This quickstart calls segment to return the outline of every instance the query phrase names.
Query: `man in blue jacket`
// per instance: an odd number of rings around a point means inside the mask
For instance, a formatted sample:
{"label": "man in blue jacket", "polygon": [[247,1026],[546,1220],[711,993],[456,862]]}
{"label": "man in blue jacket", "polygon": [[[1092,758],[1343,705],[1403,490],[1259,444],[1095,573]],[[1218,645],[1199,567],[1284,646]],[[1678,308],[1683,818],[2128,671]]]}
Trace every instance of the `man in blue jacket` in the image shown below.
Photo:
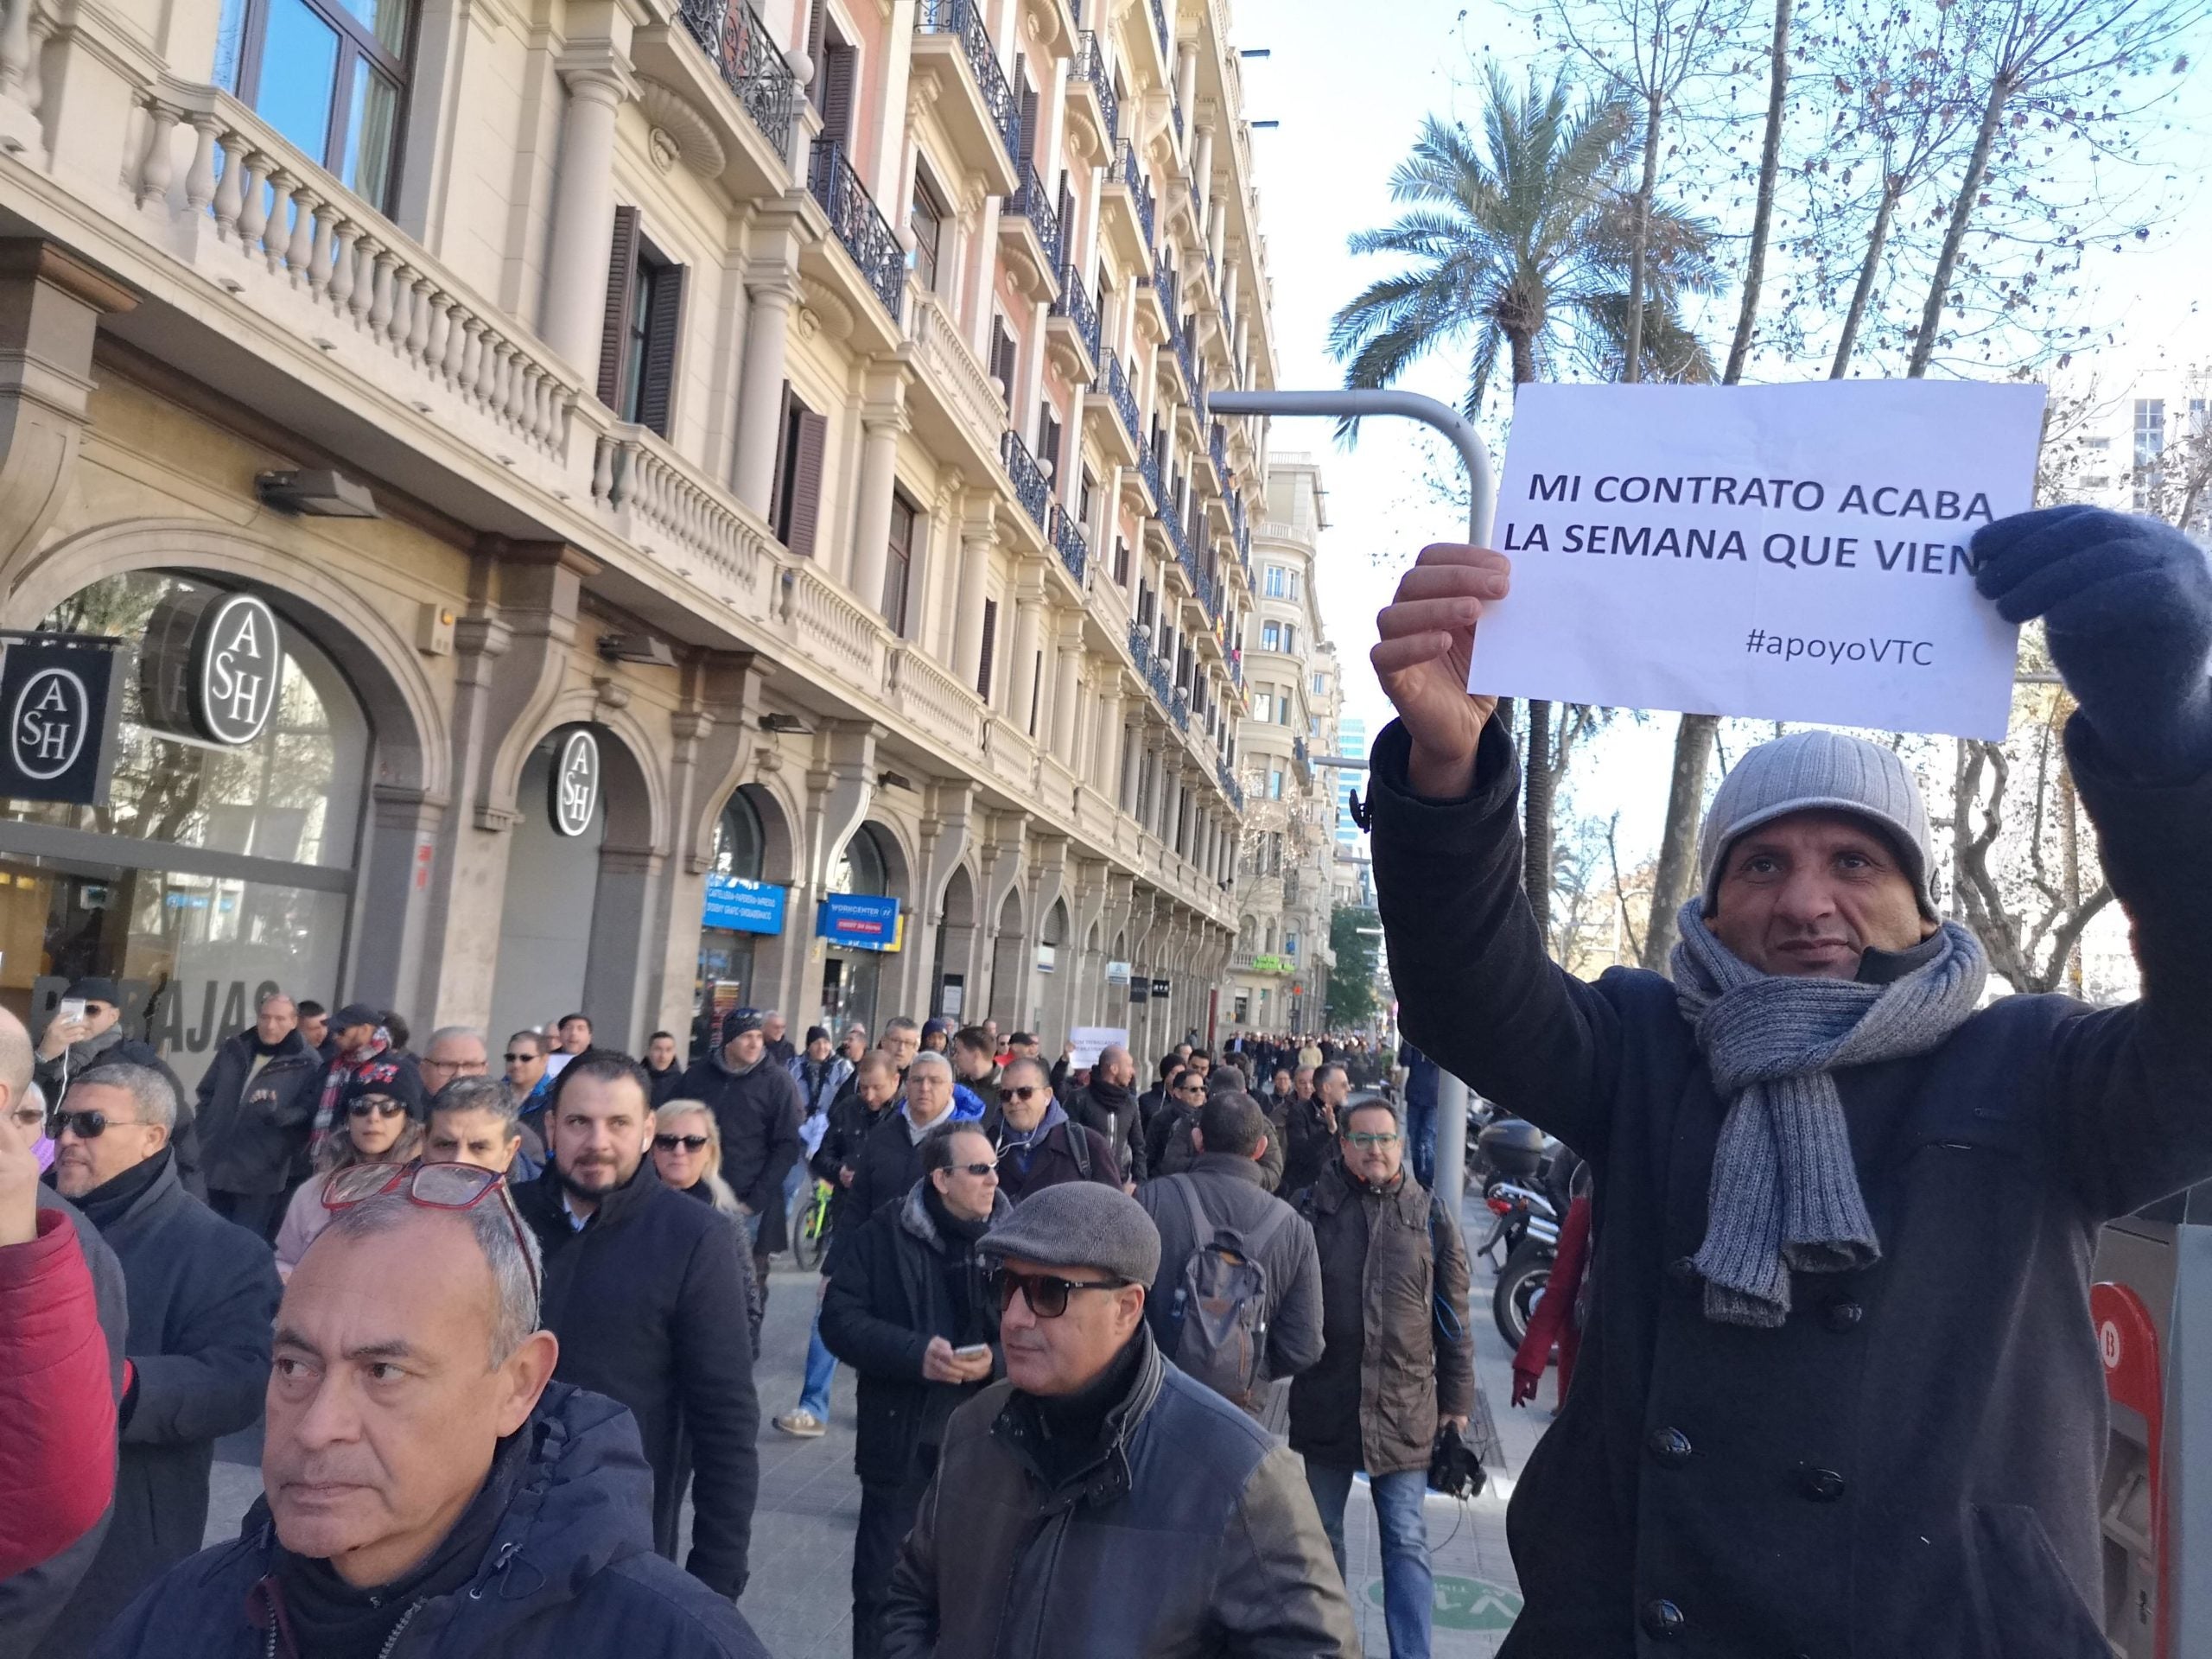
{"label": "man in blue jacket", "polygon": [[730,1602],[654,1553],[651,1513],[652,1482],[630,1414],[607,1398],[551,1382],[559,1343],[538,1325],[537,1253],[493,1173],[473,1203],[462,1209],[427,1207],[455,1196],[406,1187],[341,1211],[310,1247],[290,1281],[277,1319],[263,1458],[264,1491],[235,1539],[180,1563],[129,1607],[93,1649],[99,1659],[316,1659],[356,1653],[531,1659],[622,1652],[696,1659],[765,1659],[766,1652]]}
{"label": "man in blue jacket", "polygon": [[1475,620],[1510,583],[1503,556],[1465,546],[1427,549],[1382,618],[1373,661],[1401,716],[1377,739],[1371,769],[1375,875],[1406,1034],[1446,1070],[1567,1141],[1594,1169],[1593,1300],[1570,1394],[1516,1488],[1508,1527],[1526,1606],[1502,1655],[1942,1654],[1952,1659],[2105,1659],[2097,1473],[2107,1444],[2105,1382],[2088,1300],[2099,1225],[2212,1174],[2212,891],[2203,828],[2212,818],[2212,579],[2202,550],[2161,524],[2068,506],[2005,518],[1974,536],[1975,582],[2008,622],[2041,619],[2050,657],[2079,708],[2066,728],[2067,759],[2144,970],[2141,1001],[2106,1009],[2048,995],[1983,999],[1988,962],[1979,939],[1932,902],[1933,837],[1917,787],[1893,750],[1835,732],[1802,731],[1743,755],[1715,795],[1702,832],[1703,891],[1683,908],[1672,977],[1618,968],[1587,984],[1554,964],[1520,885],[1515,756],[1490,700],[1465,690]]}

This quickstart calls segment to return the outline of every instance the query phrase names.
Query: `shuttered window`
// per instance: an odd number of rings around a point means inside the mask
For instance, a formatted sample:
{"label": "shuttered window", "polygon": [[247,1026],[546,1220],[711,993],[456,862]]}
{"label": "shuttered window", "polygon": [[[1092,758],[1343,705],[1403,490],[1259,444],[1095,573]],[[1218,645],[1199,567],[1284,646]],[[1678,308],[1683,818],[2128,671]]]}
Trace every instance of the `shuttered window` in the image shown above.
{"label": "shuttered window", "polygon": [[1033,658],[1032,681],[1028,700],[1027,735],[1033,739],[1037,734],[1038,722],[1041,696],[1041,679],[1044,654],[1040,649]]}
{"label": "shuttered window", "polygon": [[826,417],[810,410],[785,384],[785,412],[770,506],[770,524],[779,540],[792,553],[804,557],[813,555],[819,512],[828,423]]}
{"label": "shuttered window", "polygon": [[1023,56],[1016,54],[1014,62],[1014,83],[1020,91],[1019,155],[1015,157],[1018,166],[1034,166],[1039,124],[1039,99],[1037,92],[1029,86]]}
{"label": "shuttered window", "polygon": [[1114,545],[1114,579],[1116,585],[1126,588],[1129,580],[1131,563],[1128,546],[1123,539],[1116,536]]}
{"label": "shuttered window", "polygon": [[995,631],[998,611],[998,601],[988,599],[984,601],[981,653],[976,689],[978,696],[988,703],[990,698],[995,662]]}
{"label": "shuttered window", "polygon": [[823,118],[823,136],[835,140],[840,147],[849,149],[852,141],[852,121],[858,70],[857,49],[833,37],[825,45],[820,86],[819,108]]}
{"label": "shuttered window", "polygon": [[914,270],[926,290],[936,293],[945,213],[938,194],[918,165],[913,195],[910,206],[909,226],[914,239]]}
{"label": "shuttered window", "polygon": [[664,437],[671,433],[685,269],[666,258],[639,232],[638,209],[621,206],[615,210],[597,385],[597,396],[621,419],[640,424]]}
{"label": "shuttered window", "polygon": [[910,578],[918,516],[916,507],[901,493],[894,492],[882,599],[882,613],[894,632],[903,638],[906,631]]}
{"label": "shuttered window", "polygon": [[1049,405],[1040,407],[1038,457],[1046,466],[1047,477],[1052,480],[1057,496],[1061,475],[1061,424]]}
{"label": "shuttered window", "polygon": [[994,316],[988,372],[1004,386],[1008,408],[1012,407],[1015,376],[1016,343],[1003,318]]}

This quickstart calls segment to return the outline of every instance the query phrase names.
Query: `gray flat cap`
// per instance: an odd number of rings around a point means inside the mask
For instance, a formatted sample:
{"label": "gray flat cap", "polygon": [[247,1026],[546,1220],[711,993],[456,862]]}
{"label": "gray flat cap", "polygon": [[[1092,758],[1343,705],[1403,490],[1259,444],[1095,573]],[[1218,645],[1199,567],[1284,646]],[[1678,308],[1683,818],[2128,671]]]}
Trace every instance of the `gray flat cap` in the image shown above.
{"label": "gray flat cap", "polygon": [[1159,1230],[1142,1206],[1118,1188],[1091,1180],[1051,1185],[1029,1195],[982,1238],[979,1250],[994,1257],[1014,1257],[1044,1267],[1090,1267],[1149,1288],[1158,1272],[1161,1249]]}

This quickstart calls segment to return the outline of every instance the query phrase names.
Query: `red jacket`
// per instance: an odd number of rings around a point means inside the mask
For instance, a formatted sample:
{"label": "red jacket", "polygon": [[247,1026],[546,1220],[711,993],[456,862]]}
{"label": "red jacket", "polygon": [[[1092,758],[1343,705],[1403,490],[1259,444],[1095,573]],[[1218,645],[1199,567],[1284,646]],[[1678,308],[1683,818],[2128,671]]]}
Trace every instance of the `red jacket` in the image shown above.
{"label": "red jacket", "polygon": [[52,1558],[100,1521],[112,1497],[116,1470],[117,1409],[111,1383],[107,1344],[99,1325],[93,1282],[70,1219],[60,1211],[42,1209],[36,1214],[37,1236],[29,1243],[0,1249],[0,1421],[9,1427],[0,1437],[0,1491],[10,1495],[0,1510],[0,1580]]}
{"label": "red jacket", "polygon": [[1532,1397],[1556,1342],[1559,1352],[1557,1404],[1564,1406],[1578,1352],[1580,1332],[1572,1319],[1587,1262],[1591,1216],[1590,1198],[1575,1198],[1560,1228],[1555,1258],[1543,1294],[1531,1315],[1527,1332],[1514,1357],[1512,1368]]}

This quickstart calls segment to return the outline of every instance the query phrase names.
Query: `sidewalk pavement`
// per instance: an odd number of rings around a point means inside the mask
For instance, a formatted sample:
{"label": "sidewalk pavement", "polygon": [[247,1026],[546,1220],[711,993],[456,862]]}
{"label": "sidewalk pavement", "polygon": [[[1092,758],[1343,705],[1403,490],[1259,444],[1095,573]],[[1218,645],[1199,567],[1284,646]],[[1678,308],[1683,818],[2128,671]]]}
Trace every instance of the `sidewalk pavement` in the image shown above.
{"label": "sidewalk pavement", "polygon": [[[833,1390],[830,1427],[821,1440],[797,1440],[773,1429],[768,1419],[796,1405],[811,1322],[815,1275],[780,1265],[773,1274],[757,1374],[760,1399],[760,1487],[753,1535],[750,1585],[740,1605],[770,1652],[781,1659],[841,1659],[849,1653],[850,1549],[858,1516],[859,1485],[853,1473],[854,1392],[849,1368],[840,1366]],[[1504,1515],[1513,1481],[1548,1420],[1553,1383],[1548,1377],[1540,1409],[1511,1410],[1510,1357],[1490,1312],[1491,1276],[1478,1264],[1471,1299],[1478,1382],[1486,1393],[1505,1452],[1508,1472],[1492,1470],[1484,1492],[1465,1506],[1431,1493],[1427,1516],[1437,1584],[1433,1650],[1439,1659],[1491,1659],[1520,1605],[1505,1540]],[[1368,1655],[1386,1656],[1380,1558],[1372,1510],[1363,1484],[1355,1488],[1345,1517],[1350,1588]],[[221,1441],[213,1471],[207,1541],[235,1537],[243,1515],[259,1492],[257,1429]],[[1489,1219],[1478,1205],[1464,1224],[1479,1239]]]}

